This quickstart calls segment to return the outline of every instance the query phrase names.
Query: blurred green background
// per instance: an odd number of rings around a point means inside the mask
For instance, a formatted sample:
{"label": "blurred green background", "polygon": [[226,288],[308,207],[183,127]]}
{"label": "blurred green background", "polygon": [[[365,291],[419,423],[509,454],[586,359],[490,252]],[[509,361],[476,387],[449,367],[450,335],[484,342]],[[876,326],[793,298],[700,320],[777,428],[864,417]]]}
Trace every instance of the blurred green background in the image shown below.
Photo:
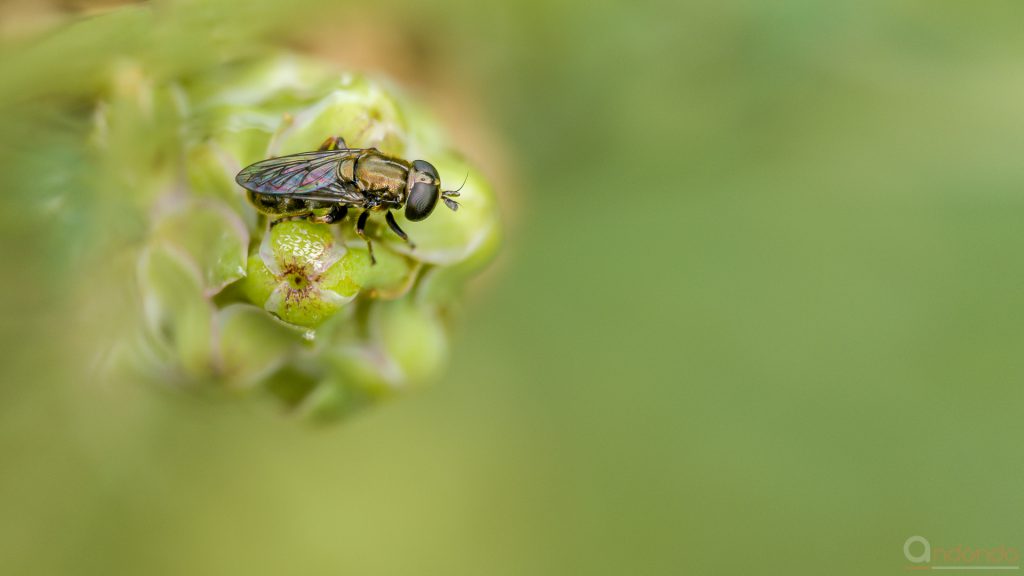
{"label": "blurred green background", "polygon": [[[498,187],[509,232],[499,261],[467,297],[446,379],[335,427],[313,428],[256,405],[216,402],[153,387],[88,380],[87,342],[104,330],[103,323],[75,324],[69,311],[85,304],[48,280],[55,249],[5,204],[0,409],[0,573],[7,574],[892,574],[904,572],[903,542],[919,533],[935,546],[1024,546],[1024,464],[1020,456],[1024,331],[1024,166],[1024,39],[1018,2],[539,2],[327,3],[175,2],[157,5],[166,28],[81,38],[75,51],[51,54],[33,40],[34,30],[51,39],[84,10],[96,19],[94,3],[15,3],[4,8],[4,170],[31,165],[40,178],[59,178],[62,160],[29,147],[60,96],[92,82],[92,64],[114,55],[146,53],[167,70],[204,56],[209,45],[285,45],[393,77],[421,92]],[[6,174],[8,196],[31,192],[32,180]],[[31,87],[42,73],[57,79],[38,95]]]}

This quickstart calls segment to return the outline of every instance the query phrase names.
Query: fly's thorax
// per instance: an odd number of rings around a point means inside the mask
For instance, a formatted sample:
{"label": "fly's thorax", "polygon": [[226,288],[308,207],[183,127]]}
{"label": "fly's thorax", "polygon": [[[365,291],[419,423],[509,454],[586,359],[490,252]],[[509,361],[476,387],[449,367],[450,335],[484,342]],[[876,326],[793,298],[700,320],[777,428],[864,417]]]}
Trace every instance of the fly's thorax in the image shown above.
{"label": "fly's thorax", "polygon": [[408,177],[409,166],[406,162],[377,153],[372,153],[359,157],[354,164],[354,176],[362,184],[365,189],[378,190],[387,190],[396,200],[404,197],[405,188]]}
{"label": "fly's thorax", "polygon": [[345,183],[352,182],[354,178],[354,172],[356,159],[353,157],[349,157],[342,161],[338,170],[340,179]]}

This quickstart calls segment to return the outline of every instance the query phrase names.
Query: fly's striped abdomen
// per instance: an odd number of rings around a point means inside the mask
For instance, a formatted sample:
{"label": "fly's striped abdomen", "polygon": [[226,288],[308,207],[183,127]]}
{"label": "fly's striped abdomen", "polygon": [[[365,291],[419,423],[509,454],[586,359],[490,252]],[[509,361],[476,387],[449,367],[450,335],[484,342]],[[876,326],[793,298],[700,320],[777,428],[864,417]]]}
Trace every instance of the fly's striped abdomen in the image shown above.
{"label": "fly's striped abdomen", "polygon": [[258,211],[265,214],[284,216],[305,212],[309,210],[308,201],[293,197],[269,194],[264,194],[248,191],[249,200]]}

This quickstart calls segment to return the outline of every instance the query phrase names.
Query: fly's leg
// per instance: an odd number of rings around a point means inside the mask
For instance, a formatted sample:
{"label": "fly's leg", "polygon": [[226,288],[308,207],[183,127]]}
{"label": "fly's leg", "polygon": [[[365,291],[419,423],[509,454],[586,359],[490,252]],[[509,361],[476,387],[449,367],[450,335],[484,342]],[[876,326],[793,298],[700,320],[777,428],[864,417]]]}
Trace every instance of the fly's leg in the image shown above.
{"label": "fly's leg", "polygon": [[348,205],[337,204],[332,206],[329,212],[321,216],[315,216],[310,220],[317,223],[331,224],[339,221],[345,218],[348,211]]}
{"label": "fly's leg", "polygon": [[369,210],[362,212],[357,221],[355,230],[357,235],[366,242],[371,261],[371,265],[375,265],[376,261],[373,252],[372,244],[369,238],[365,234],[365,226],[370,214]]}
{"label": "fly's leg", "polygon": [[399,226],[390,210],[386,214],[386,220],[391,230],[409,245],[410,249],[415,249],[415,244],[409,240],[408,236]]}
{"label": "fly's leg", "polygon": [[343,138],[339,136],[333,136],[328,138],[319,146],[318,151],[330,151],[348,148]]}
{"label": "fly's leg", "polygon": [[312,211],[304,211],[300,213],[296,213],[281,217],[270,222],[270,229],[280,223],[289,221],[306,220],[315,223],[329,224],[337,222],[345,218],[348,211],[348,205],[333,205],[328,213],[318,216]]}
{"label": "fly's leg", "polygon": [[331,218],[331,222],[338,222],[346,217],[349,209],[348,205],[338,204],[333,206],[331,211],[329,215]]}
{"label": "fly's leg", "polygon": [[[310,219],[313,214],[312,212],[302,212],[304,213],[293,214],[279,218],[275,220],[271,221],[269,227],[272,228],[279,224],[283,222]],[[311,219],[315,221],[315,217]]]}

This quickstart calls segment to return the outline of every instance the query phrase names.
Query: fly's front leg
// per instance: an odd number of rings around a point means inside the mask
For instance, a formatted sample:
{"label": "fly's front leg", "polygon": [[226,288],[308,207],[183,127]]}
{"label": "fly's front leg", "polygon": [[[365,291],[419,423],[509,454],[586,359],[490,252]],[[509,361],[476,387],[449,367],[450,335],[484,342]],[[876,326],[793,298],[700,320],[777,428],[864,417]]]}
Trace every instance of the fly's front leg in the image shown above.
{"label": "fly's front leg", "polygon": [[343,138],[339,136],[333,136],[328,138],[319,146],[318,151],[330,151],[348,148]]}
{"label": "fly's front leg", "polygon": [[365,234],[365,226],[370,214],[370,210],[364,210],[359,217],[357,221],[355,230],[357,235],[366,242],[371,261],[371,265],[375,265],[376,261],[373,252],[372,243],[369,238]]}
{"label": "fly's front leg", "polygon": [[386,214],[386,220],[391,230],[409,245],[410,249],[415,249],[415,244],[411,242],[407,235],[399,226],[390,210]]}

